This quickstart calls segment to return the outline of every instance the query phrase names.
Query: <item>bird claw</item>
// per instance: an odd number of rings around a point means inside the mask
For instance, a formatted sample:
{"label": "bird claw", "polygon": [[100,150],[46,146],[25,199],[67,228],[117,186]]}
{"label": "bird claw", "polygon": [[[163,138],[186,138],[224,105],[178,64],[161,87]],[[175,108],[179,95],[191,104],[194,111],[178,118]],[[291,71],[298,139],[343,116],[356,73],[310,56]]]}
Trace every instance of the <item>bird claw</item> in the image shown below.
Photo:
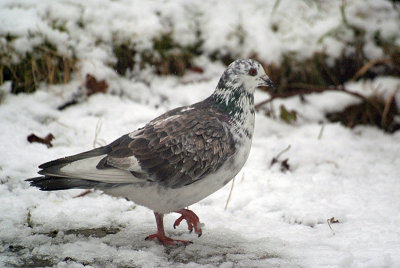
{"label": "bird claw", "polygon": [[183,240],[176,240],[166,236],[159,233],[158,233],[147,236],[145,239],[146,241],[155,239],[155,238],[164,245],[166,246],[169,245],[175,246],[182,245],[186,245],[191,244],[194,242]]}
{"label": "bird claw", "polygon": [[192,233],[194,228],[195,233],[199,235],[197,236],[200,237],[202,233],[201,225],[199,219],[199,218],[193,211],[186,209],[182,209],[176,212],[181,214],[183,216],[180,216],[175,222],[173,226],[175,230],[176,226],[179,226],[183,219],[184,220],[185,219],[188,225],[188,229],[190,233]]}
{"label": "bird claw", "polygon": [[175,221],[173,226],[174,228],[175,230],[177,225],[178,226],[179,226],[182,220],[185,219],[182,215],[181,217],[180,217]]}

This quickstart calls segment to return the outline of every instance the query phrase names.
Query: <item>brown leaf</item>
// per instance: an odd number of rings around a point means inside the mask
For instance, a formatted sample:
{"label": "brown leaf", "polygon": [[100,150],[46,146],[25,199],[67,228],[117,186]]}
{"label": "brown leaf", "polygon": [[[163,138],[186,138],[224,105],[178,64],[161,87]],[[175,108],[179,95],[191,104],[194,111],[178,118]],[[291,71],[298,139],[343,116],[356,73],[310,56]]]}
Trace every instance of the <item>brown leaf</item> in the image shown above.
{"label": "brown leaf", "polygon": [[286,172],[286,171],[290,170],[290,166],[288,162],[289,159],[284,159],[286,160],[281,161],[281,165],[280,169],[282,172]]}
{"label": "brown leaf", "polygon": [[282,172],[286,172],[286,171],[290,170],[290,166],[288,162],[289,160],[288,158],[283,160],[279,160],[279,157],[284,153],[288,151],[291,147],[292,146],[288,145],[289,146],[280,152],[274,157],[272,159],[270,163],[270,167],[277,163],[280,163],[280,169]]}
{"label": "brown leaf", "polygon": [[99,93],[106,93],[108,86],[107,82],[104,80],[102,80],[98,81],[93,75],[89,74],[86,75],[86,80],[85,85],[87,89],[87,96],[94,95],[92,94]]}
{"label": "brown leaf", "polygon": [[54,138],[53,134],[50,133],[44,138],[39,137],[32,133],[32,134],[27,137],[28,142],[32,143],[35,142],[45,144],[49,148],[53,146],[51,143],[51,142]]}
{"label": "brown leaf", "polygon": [[204,73],[204,69],[200,67],[196,66],[192,66],[194,67],[190,67],[189,70],[196,73]]}
{"label": "brown leaf", "polygon": [[338,220],[333,217],[329,219],[328,218],[328,222],[332,224],[333,223],[340,223],[339,220]]}

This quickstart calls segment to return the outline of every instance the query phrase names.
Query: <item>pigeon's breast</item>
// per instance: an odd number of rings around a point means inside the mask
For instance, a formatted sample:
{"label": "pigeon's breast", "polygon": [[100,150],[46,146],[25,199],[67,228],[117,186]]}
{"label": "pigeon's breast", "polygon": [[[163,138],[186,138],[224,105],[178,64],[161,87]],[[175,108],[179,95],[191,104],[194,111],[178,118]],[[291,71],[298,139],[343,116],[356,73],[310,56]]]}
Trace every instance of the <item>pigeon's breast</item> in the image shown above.
{"label": "pigeon's breast", "polygon": [[175,210],[191,205],[205,198],[221,188],[234,178],[239,172],[247,161],[252,143],[252,138],[254,130],[254,114],[248,114],[248,117],[242,122],[232,126],[231,130],[235,146],[235,153],[228,158],[218,170],[191,184],[178,189],[175,193],[181,197],[176,200],[171,200],[171,203],[175,203],[177,207]]}

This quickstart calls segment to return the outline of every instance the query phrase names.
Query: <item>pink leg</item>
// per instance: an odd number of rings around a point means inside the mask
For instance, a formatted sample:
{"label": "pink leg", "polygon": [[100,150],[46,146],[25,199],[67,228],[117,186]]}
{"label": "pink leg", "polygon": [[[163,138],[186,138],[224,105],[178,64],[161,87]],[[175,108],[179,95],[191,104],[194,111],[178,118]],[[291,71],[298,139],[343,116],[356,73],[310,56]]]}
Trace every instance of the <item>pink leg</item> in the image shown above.
{"label": "pink leg", "polygon": [[193,242],[182,240],[175,240],[168,237],[165,234],[163,223],[163,214],[161,214],[154,212],[156,220],[157,225],[157,229],[158,229],[157,233],[150,235],[145,238],[145,240],[152,240],[155,238],[156,238],[164,245],[177,245],[181,244],[186,245]]}
{"label": "pink leg", "polygon": [[176,212],[181,214],[182,216],[177,219],[174,224],[173,227],[176,228],[176,226],[180,226],[179,225],[184,218],[187,222],[189,231],[192,232],[194,228],[196,234],[200,237],[202,233],[199,218],[193,211],[186,209],[182,209],[177,211]]}

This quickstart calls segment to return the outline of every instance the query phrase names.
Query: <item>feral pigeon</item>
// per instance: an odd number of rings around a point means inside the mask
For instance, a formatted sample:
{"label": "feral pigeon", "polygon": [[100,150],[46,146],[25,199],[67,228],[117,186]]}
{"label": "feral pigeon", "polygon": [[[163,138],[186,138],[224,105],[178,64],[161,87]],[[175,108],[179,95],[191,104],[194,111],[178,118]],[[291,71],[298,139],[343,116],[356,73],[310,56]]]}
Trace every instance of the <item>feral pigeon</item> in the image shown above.
{"label": "feral pigeon", "polygon": [[208,98],[195,104],[171,110],[152,120],[143,127],[121,137],[108,145],[82,153],[51,161],[40,165],[39,177],[28,179],[31,185],[46,191],[63,190],[75,188],[84,189],[99,189],[112,196],[125,198],[154,211],[158,232],[147,237],[147,240],[157,239],[164,245],[189,244],[189,241],[171,239],[164,234],[163,215],[174,211],[182,215],[174,222],[174,228],[180,224],[182,220],[186,220],[189,229],[200,236],[202,232],[199,219],[196,214],[187,208],[218,190],[234,178],[244,165],[248,157],[252,141],[254,126],[254,90],[260,86],[272,87],[272,83],[260,63],[254,60],[234,60],[223,73],[214,92]]}

